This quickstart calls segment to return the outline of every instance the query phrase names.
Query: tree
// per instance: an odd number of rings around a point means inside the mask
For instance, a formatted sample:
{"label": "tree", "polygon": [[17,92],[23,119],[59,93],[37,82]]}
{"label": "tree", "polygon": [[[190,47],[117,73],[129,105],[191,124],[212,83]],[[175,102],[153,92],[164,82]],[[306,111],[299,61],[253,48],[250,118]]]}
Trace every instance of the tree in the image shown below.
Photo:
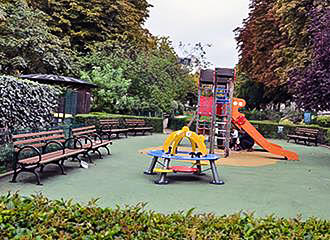
{"label": "tree", "polygon": [[46,24],[47,16],[40,11],[30,9],[23,0],[12,0],[0,3],[0,72],[6,74],[33,73],[47,73],[70,74],[75,72],[74,65],[74,59],[75,53],[70,48],[70,44],[67,42],[50,33]]}
{"label": "tree", "polygon": [[67,39],[76,50],[83,53],[89,52],[91,48],[93,48],[95,43],[108,41],[108,44],[118,43],[125,44],[133,42],[137,45],[143,46],[147,44],[150,36],[149,32],[142,27],[149,13],[148,9],[151,5],[145,0],[118,0],[114,1],[104,0],[92,0],[88,1],[72,0],[28,0],[30,6],[34,9],[38,9],[46,13],[51,17],[47,24],[51,29],[52,33],[61,38]]}
{"label": "tree", "polygon": [[107,64],[102,67],[95,67],[90,73],[86,72],[81,72],[81,78],[90,82],[97,83],[98,89],[93,92],[94,99],[93,103],[94,107],[93,108],[98,111],[114,112],[118,112],[122,113],[127,112],[131,112],[134,107],[136,101],[137,101],[136,97],[129,95],[128,90],[131,84],[131,80],[124,77],[122,68],[114,69],[111,65]]}
{"label": "tree", "polygon": [[305,62],[310,60],[311,54],[311,46],[310,35],[307,29],[310,23],[310,18],[309,13],[313,6],[314,0],[276,0],[273,8],[283,40],[279,48],[274,49],[273,55],[278,67],[275,70],[279,77],[286,83],[289,78],[288,73],[294,68],[299,66],[303,67]]}
{"label": "tree", "polygon": [[276,74],[275,69],[278,67],[277,62],[273,55],[274,50],[280,47],[283,40],[273,9],[274,0],[253,0],[250,6],[250,13],[248,18],[244,20],[243,27],[235,29],[240,55],[239,64],[242,72],[246,73],[250,79],[254,80],[268,86],[279,86],[285,83]]}
{"label": "tree", "polygon": [[264,101],[265,87],[262,83],[259,83],[250,79],[243,73],[239,73],[238,72],[237,77],[235,84],[235,97],[243,98],[246,102],[246,108],[250,110],[255,109],[260,109],[262,105],[267,103]]}
{"label": "tree", "polygon": [[311,60],[307,62],[301,67],[297,67],[290,72],[290,80],[289,84],[294,95],[295,100],[299,107],[311,111],[315,111],[330,110],[330,90],[329,86],[330,80],[330,4],[322,1],[315,1],[314,6],[310,13],[311,21],[308,31],[312,39],[312,53]]}
{"label": "tree", "polygon": [[[130,113],[148,111],[162,111],[167,112],[173,110],[174,101],[184,104],[187,101],[188,93],[196,89],[192,77],[187,69],[177,63],[177,57],[167,38],[161,38],[156,40],[156,47],[152,49],[140,51],[136,51],[128,49],[117,49],[116,52],[111,52],[110,49],[104,49],[103,52],[94,52],[86,57],[84,61],[84,68],[89,73],[88,69],[92,66],[103,68],[106,64],[110,65],[112,69],[121,69],[122,73],[122,78],[130,81],[127,91],[127,96],[134,97],[131,107],[125,112],[129,111]],[[111,76],[106,82],[112,82]]]}
{"label": "tree", "polygon": [[[272,93],[279,93],[274,101],[283,101],[291,99],[293,94],[299,106],[306,106],[311,103],[304,105],[300,99],[306,98],[305,102],[307,103],[311,96],[303,97],[303,93],[307,93],[308,87],[314,85],[315,92],[312,99],[316,99],[317,91],[321,99],[326,99],[328,96],[325,90],[318,90],[316,82],[326,82],[326,73],[320,77],[316,77],[320,71],[327,71],[326,65],[324,60],[316,60],[315,53],[315,47],[327,54],[326,45],[316,47],[318,40],[314,41],[317,37],[310,31],[310,27],[314,21],[312,15],[313,9],[324,9],[316,13],[317,17],[325,16],[325,9],[329,9],[330,1],[310,0],[253,0],[250,6],[251,11],[248,18],[244,20],[243,27],[236,29],[236,38],[240,55],[239,65],[242,71],[247,75],[250,80],[262,83],[270,90],[265,96],[274,98]],[[310,79],[314,77],[315,84],[309,85],[305,79]],[[330,29],[323,20],[323,25],[325,29]],[[318,67],[318,72],[315,69],[316,64]],[[305,75],[310,71],[309,76]],[[312,68],[315,70],[307,70]]]}

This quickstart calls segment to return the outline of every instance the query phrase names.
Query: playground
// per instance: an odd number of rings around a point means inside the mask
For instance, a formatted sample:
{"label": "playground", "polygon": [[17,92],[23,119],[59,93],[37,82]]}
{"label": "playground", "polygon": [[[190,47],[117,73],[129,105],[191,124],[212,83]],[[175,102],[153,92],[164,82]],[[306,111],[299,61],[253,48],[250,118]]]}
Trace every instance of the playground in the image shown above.
{"label": "playground", "polygon": [[[154,134],[150,136],[132,137],[126,139],[114,140],[112,148],[112,155],[101,159],[95,160],[95,164],[91,164],[89,169],[77,168],[77,163],[66,162],[67,175],[58,177],[58,168],[49,166],[43,177],[44,186],[36,186],[34,176],[28,173],[22,174],[18,179],[18,184],[9,183],[10,176],[1,179],[0,194],[7,194],[9,190],[12,194],[17,191],[24,196],[41,193],[52,199],[73,199],[79,202],[86,203],[91,199],[97,198],[100,205],[106,207],[124,206],[125,204],[134,205],[140,202],[147,203],[146,208],[165,213],[186,210],[196,208],[195,213],[210,212],[220,215],[234,213],[241,211],[255,212],[256,216],[262,216],[275,213],[279,217],[294,217],[301,213],[303,217],[313,216],[328,219],[330,215],[328,210],[330,196],[329,159],[330,150],[323,147],[305,146],[278,140],[271,141],[296,152],[301,156],[300,161],[290,161],[274,159],[271,154],[257,151],[249,153],[244,152],[238,153],[241,160],[243,155],[256,154],[267,155],[266,161],[276,161],[272,164],[261,166],[249,166],[245,165],[235,166],[226,164],[220,160],[217,165],[220,178],[224,181],[224,185],[210,185],[211,176],[208,172],[205,176],[196,176],[191,174],[181,173],[174,174],[169,177],[170,184],[162,186],[152,183],[159,177],[143,175],[143,172],[148,168],[151,158],[141,153],[144,149],[162,145],[167,136],[160,134]],[[250,158],[246,156],[245,161],[250,162]]]}
{"label": "playground", "polygon": [[[34,185],[34,177],[29,173],[19,175],[16,184],[9,183],[10,176],[1,179],[1,187],[0,194],[18,192],[23,195],[42,194],[52,199],[72,199],[86,204],[90,199],[98,198],[100,206],[133,205],[143,202],[147,203],[146,208],[160,212],[168,213],[195,208],[197,213],[211,212],[220,215],[241,212],[254,212],[258,217],[276,213],[280,217],[296,217],[294,216],[329,218],[330,213],[326,211],[330,197],[329,158],[330,148],[315,146],[306,146],[281,140],[268,140],[238,110],[246,105],[245,99],[233,98],[233,82],[235,78],[235,70],[218,68],[201,74],[199,85],[196,131],[186,126],[169,134],[157,134],[145,136],[131,137],[114,140],[111,152],[102,149],[104,157],[87,164],[84,168],[77,168],[77,161],[65,161],[66,176],[56,177],[58,169],[48,166],[42,177],[43,187]],[[252,142],[251,147],[237,151],[230,147],[232,126],[246,134]],[[84,133],[95,132],[95,127],[77,128]],[[205,96],[211,91],[214,96]]]}

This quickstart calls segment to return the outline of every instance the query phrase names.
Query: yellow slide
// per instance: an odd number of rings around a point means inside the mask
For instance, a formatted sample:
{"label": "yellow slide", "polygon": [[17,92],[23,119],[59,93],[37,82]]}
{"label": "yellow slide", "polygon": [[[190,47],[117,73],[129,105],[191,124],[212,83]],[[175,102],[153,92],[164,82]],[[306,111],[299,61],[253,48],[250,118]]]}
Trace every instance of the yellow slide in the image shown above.
{"label": "yellow slide", "polygon": [[258,145],[267,151],[276,155],[284,156],[286,159],[291,160],[299,160],[298,158],[298,154],[284,149],[280,146],[272,143],[266,140],[255,128],[245,117],[244,114],[240,113],[237,109],[244,107],[246,104],[245,100],[237,98],[233,98],[232,113],[232,122],[239,128],[241,128],[251,136],[255,141]]}

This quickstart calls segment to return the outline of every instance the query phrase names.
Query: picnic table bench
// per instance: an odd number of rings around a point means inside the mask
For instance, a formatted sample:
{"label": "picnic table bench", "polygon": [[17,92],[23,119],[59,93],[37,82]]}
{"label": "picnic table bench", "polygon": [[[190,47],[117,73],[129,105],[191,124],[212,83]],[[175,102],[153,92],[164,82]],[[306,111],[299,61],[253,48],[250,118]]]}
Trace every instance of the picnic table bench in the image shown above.
{"label": "picnic table bench", "polygon": [[[86,150],[83,149],[81,144],[77,144],[78,140],[72,138],[66,139],[64,134],[64,130],[49,130],[51,131],[46,131],[13,135],[14,155],[14,162],[13,167],[14,173],[11,182],[16,182],[16,179],[19,173],[24,172],[29,172],[34,174],[37,180],[37,185],[42,185],[40,181],[40,177],[37,170],[38,168],[42,173],[44,168],[47,164],[54,164],[58,165],[63,175],[65,175],[64,168],[64,160],[71,158],[77,159],[81,163],[81,159],[77,156],[82,155],[86,156]],[[71,143],[73,140],[75,143],[75,148]]]}
{"label": "picnic table bench", "polygon": [[290,134],[287,135],[288,139],[287,142],[291,141],[289,140],[293,140],[296,142],[294,143],[299,143],[299,141],[303,141],[305,145],[309,145],[308,143],[312,142],[313,143],[314,143],[316,147],[317,145],[319,130],[317,129],[315,129],[298,127],[296,129],[295,127],[294,133]]}
{"label": "picnic table bench", "polygon": [[120,119],[104,119],[99,121],[100,125],[100,132],[101,134],[105,134],[116,135],[116,139],[120,137],[120,134],[124,134],[126,137],[127,139],[127,135],[129,131],[129,129],[127,128],[122,128],[120,123]]}
{"label": "picnic table bench", "polygon": [[[110,156],[111,152],[108,146],[110,144],[111,146],[112,142],[110,139],[111,136],[107,133],[102,133],[104,134],[102,135],[97,134],[96,126],[92,125],[94,126],[89,126],[74,128],[72,130],[72,134],[74,139],[78,139],[82,144],[82,148],[86,150],[88,157],[90,152],[97,153],[98,153],[99,157],[102,158],[102,154],[99,150],[100,148],[104,148],[106,149],[108,154],[109,154]],[[108,140],[103,140],[103,135],[108,136]],[[88,161],[92,162],[90,156]]]}
{"label": "picnic table bench", "polygon": [[141,132],[143,136],[146,132],[148,132],[152,135],[153,127],[149,126],[147,126],[145,120],[143,119],[125,119],[125,126],[130,130],[128,131],[135,134],[133,135],[137,135],[138,132]]}

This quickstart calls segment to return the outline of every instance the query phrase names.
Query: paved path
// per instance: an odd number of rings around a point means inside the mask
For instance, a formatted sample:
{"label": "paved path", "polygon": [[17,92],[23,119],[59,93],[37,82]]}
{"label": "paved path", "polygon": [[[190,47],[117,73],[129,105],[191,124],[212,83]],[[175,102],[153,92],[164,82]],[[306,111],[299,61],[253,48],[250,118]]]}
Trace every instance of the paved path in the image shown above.
{"label": "paved path", "polygon": [[219,173],[226,185],[219,186],[208,184],[210,176],[200,178],[190,175],[175,175],[169,185],[161,186],[153,184],[154,176],[147,176],[142,173],[149,163],[149,157],[137,153],[139,149],[162,145],[166,135],[156,134],[152,136],[131,137],[115,141],[112,147],[113,156],[95,161],[95,165],[91,165],[89,169],[78,168],[76,163],[70,163],[71,167],[67,168],[67,176],[62,176],[52,171],[57,168],[46,167],[47,176],[42,177],[43,186],[37,186],[33,177],[28,173],[20,175],[16,184],[9,183],[9,177],[0,179],[0,193],[5,194],[9,191],[14,192],[18,191],[23,195],[41,193],[53,199],[66,198],[85,203],[94,198],[99,198],[100,206],[114,207],[118,204],[122,206],[126,204],[132,205],[142,201],[147,203],[146,208],[166,213],[196,208],[195,213],[204,212],[212,212],[218,215],[229,214],[240,211],[254,211],[257,215],[264,216],[272,213],[282,217],[293,217],[300,213],[305,217],[313,216],[330,219],[330,149],[318,147],[310,147],[278,141],[272,141],[289,149],[298,152],[301,157],[301,161],[281,161],[274,165],[259,167],[218,166]]}

